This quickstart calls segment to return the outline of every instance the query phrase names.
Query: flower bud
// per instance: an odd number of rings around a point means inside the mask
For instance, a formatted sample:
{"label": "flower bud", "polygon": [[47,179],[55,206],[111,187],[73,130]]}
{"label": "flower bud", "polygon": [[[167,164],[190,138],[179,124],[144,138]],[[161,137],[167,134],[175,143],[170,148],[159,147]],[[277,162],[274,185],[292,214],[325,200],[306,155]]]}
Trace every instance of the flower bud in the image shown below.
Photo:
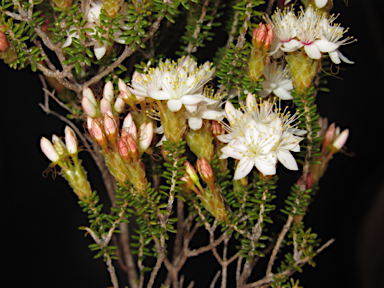
{"label": "flower bud", "polygon": [[123,99],[122,99],[120,95],[116,100],[114,104],[114,109],[119,113],[123,112],[125,107],[125,103]]}
{"label": "flower bud", "polygon": [[200,158],[202,159],[197,159],[197,161],[196,166],[202,179],[209,185],[214,183],[214,178],[213,171],[211,166],[208,162],[206,158]]}
{"label": "flower bud", "polygon": [[152,123],[148,123],[148,124],[144,122],[140,127],[140,131],[139,146],[141,151],[146,151],[149,147],[151,144],[153,137],[153,127]]}
{"label": "flower bud", "polygon": [[93,120],[92,123],[91,128],[92,126],[91,133],[92,135],[96,141],[104,150],[108,151],[107,142],[107,140],[100,126],[97,122],[98,121]]}
{"label": "flower bud", "polygon": [[111,102],[106,98],[102,98],[100,102],[100,110],[103,115],[107,114],[108,112],[112,112]]}
{"label": "flower bud", "polygon": [[5,34],[4,32],[0,31],[0,52],[4,52],[8,49],[9,45]]}
{"label": "flower bud", "polygon": [[43,153],[45,154],[47,158],[53,162],[57,162],[60,158],[59,154],[57,152],[52,144],[47,138],[43,137],[42,137],[40,142],[40,146],[42,150]]}
{"label": "flower bud", "polygon": [[183,163],[185,167],[185,169],[187,173],[194,183],[199,183],[199,178],[196,172],[196,171],[193,166],[189,161],[185,160]]}
{"label": "flower bud", "polygon": [[104,128],[106,135],[108,139],[111,143],[116,143],[117,139],[117,125],[116,121],[113,117],[113,116],[110,112],[104,116]]}
{"label": "flower bud", "polygon": [[78,150],[78,145],[75,132],[74,133],[73,129],[68,126],[66,126],[65,129],[65,141],[67,148],[69,154],[76,154]]}
{"label": "flower bud", "polygon": [[92,91],[89,87],[88,87],[84,89],[82,93],[83,95],[83,97],[87,97],[91,102],[94,106],[97,106],[97,102],[94,95]]}
{"label": "flower bud", "polygon": [[103,98],[107,99],[110,102],[112,102],[114,98],[114,94],[112,82],[110,81],[109,81],[104,85],[103,94]]}
{"label": "flower bud", "polygon": [[133,121],[132,115],[130,112],[125,118],[123,122],[122,128],[124,129],[130,134],[135,138],[133,139],[137,139],[137,131],[135,123]]}
{"label": "flower bud", "polygon": [[344,146],[348,138],[349,134],[349,129],[346,129],[338,135],[336,139],[332,144],[333,147],[332,148],[338,151]]}
{"label": "flower bud", "polygon": [[54,133],[52,136],[52,142],[54,147],[56,151],[59,155],[60,156],[64,155],[65,151],[67,148],[63,141],[56,135]]}
{"label": "flower bud", "polygon": [[323,150],[327,148],[332,143],[335,136],[335,123],[332,123],[325,132],[324,136],[323,137],[322,146]]}

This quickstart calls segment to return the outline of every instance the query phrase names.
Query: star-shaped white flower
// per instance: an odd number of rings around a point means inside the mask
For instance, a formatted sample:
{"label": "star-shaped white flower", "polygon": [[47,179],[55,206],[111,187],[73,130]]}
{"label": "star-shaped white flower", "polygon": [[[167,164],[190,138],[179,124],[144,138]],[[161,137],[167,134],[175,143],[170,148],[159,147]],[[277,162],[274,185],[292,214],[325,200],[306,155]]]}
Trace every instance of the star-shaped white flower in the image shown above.
{"label": "star-shaped white flower", "polygon": [[293,99],[290,91],[293,89],[293,85],[288,73],[288,66],[278,65],[276,61],[271,61],[273,62],[268,63],[264,68],[263,74],[265,79],[261,84],[263,87],[263,91],[259,92],[259,96],[265,97],[271,94],[272,92],[281,99],[285,100],[289,100]]}
{"label": "star-shaped white flower", "polygon": [[230,157],[239,160],[234,176],[234,180],[238,180],[247,176],[254,166],[264,175],[274,175],[276,172],[276,167],[277,159],[276,154],[272,150],[277,144],[281,136],[281,134],[273,133],[269,127],[261,123],[257,123],[253,120],[251,120],[246,128],[244,137],[238,137],[220,150],[224,154],[219,158],[225,158]]}

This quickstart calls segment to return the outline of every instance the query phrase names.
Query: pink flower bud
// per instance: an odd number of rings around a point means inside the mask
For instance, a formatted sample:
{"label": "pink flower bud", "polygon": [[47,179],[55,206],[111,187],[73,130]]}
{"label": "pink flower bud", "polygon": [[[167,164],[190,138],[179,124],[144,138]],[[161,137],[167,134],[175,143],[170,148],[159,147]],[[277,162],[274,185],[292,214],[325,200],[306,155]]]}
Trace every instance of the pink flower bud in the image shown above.
{"label": "pink flower bud", "polygon": [[111,143],[116,143],[117,139],[117,125],[116,121],[113,117],[113,116],[110,112],[104,116],[104,129],[107,137],[109,141],[113,142]]}
{"label": "pink flower bud", "polygon": [[[133,137],[128,131],[124,130],[123,130],[121,134],[121,137],[119,141],[119,152],[120,154],[125,160],[132,159],[137,162],[139,156],[138,147],[136,141]],[[122,146],[125,145],[125,148]]]}
{"label": "pink flower bud", "polygon": [[[124,160],[128,162],[130,159],[128,149],[126,144],[123,138],[121,137],[119,140],[118,145],[118,149],[119,153]],[[125,132],[124,130],[123,133]]]}
{"label": "pink flower bud", "polygon": [[135,123],[133,121],[132,115],[130,112],[126,117],[123,122],[122,128],[124,129],[130,134],[135,138],[133,139],[137,139],[137,129]]}
{"label": "pink flower bud", "polygon": [[118,81],[118,87],[120,94],[120,95],[124,100],[129,98],[130,94],[131,94],[128,89],[127,86],[123,80],[119,78]]}
{"label": "pink flower bud", "polygon": [[95,117],[97,113],[95,105],[92,102],[89,98],[85,97],[83,97],[82,100],[82,106],[84,111],[87,115],[91,117]]}
{"label": "pink flower bud", "polygon": [[1,52],[5,52],[8,48],[9,46],[5,33],[4,34],[1,30],[0,33],[0,50]]}
{"label": "pink flower bud", "polygon": [[107,140],[100,126],[97,122],[98,121],[93,120],[92,123],[91,127],[92,127],[91,133],[94,138],[96,141],[103,149],[108,150],[107,145]]}
{"label": "pink flower bud", "polygon": [[95,106],[97,106],[97,102],[92,91],[89,87],[88,87],[84,89],[82,93],[84,98],[85,97],[88,98],[92,103]]}
{"label": "pink flower bud", "polygon": [[151,144],[153,137],[154,130],[153,127],[152,123],[148,123],[148,124],[144,122],[140,127],[140,137],[139,146],[141,150],[142,151],[146,151]]}
{"label": "pink flower bud", "polygon": [[65,141],[67,148],[69,154],[76,154],[78,150],[78,145],[75,132],[74,133],[73,129],[68,126],[66,126],[65,129]]}
{"label": "pink flower bud", "polygon": [[105,85],[103,91],[103,98],[107,99],[110,102],[112,102],[114,98],[114,93],[113,86],[111,81],[108,81]]}
{"label": "pink flower bud", "polygon": [[192,180],[188,175],[189,174],[186,174],[178,180],[183,181],[187,182],[185,183],[186,187],[194,191],[196,194],[201,195],[203,194],[197,189]]}
{"label": "pink flower bud", "polygon": [[225,130],[219,122],[213,120],[212,123],[212,132],[215,138],[216,137],[219,135],[225,134]]}
{"label": "pink flower bud", "polygon": [[208,184],[212,184],[214,182],[214,178],[213,171],[211,166],[208,162],[206,158],[200,158],[202,159],[197,159],[197,161],[196,165],[200,175],[204,181]]}
{"label": "pink flower bud", "polygon": [[119,113],[123,112],[125,107],[125,103],[123,99],[122,99],[120,95],[116,100],[114,104],[114,109]]}
{"label": "pink flower bud", "polygon": [[42,137],[40,142],[40,146],[42,150],[42,151],[46,156],[47,158],[53,162],[57,162],[60,158],[60,157],[52,144],[47,138],[43,137]]}
{"label": "pink flower bud", "polygon": [[341,132],[333,143],[332,145],[338,152],[344,146],[348,138],[349,134],[349,129],[346,129]]}
{"label": "pink flower bud", "polygon": [[253,31],[252,41],[254,49],[261,49],[265,52],[269,51],[270,48],[272,43],[273,37],[273,29],[271,24],[266,25],[260,22],[259,27],[260,28],[255,28]]}
{"label": "pink flower bud", "polygon": [[323,139],[322,144],[323,150],[327,148],[332,143],[335,136],[335,123],[332,123],[328,128],[325,133]]}
{"label": "pink flower bud", "polygon": [[109,112],[107,111],[112,112],[111,102],[107,99],[106,98],[102,98],[100,102],[100,110],[103,115],[107,114]]}
{"label": "pink flower bud", "polygon": [[265,51],[269,51],[271,47],[274,35],[273,32],[272,24],[270,23],[266,25],[267,29],[267,33],[265,41],[264,49]]}

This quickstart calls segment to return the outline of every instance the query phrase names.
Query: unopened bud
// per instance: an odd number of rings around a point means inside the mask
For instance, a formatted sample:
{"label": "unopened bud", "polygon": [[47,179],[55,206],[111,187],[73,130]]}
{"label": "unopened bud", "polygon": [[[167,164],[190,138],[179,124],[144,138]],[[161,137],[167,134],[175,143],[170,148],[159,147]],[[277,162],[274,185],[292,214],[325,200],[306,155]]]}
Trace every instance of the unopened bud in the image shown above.
{"label": "unopened bud", "polygon": [[53,134],[52,137],[52,142],[54,147],[56,151],[60,156],[64,155],[65,151],[67,148],[65,144],[57,135]]}
{"label": "unopened bud", "polygon": [[40,146],[42,150],[43,153],[45,154],[47,158],[53,162],[57,162],[60,158],[59,154],[57,152],[52,144],[47,138],[43,137],[42,137],[40,142]]}
{"label": "unopened bud", "polygon": [[199,178],[196,172],[196,171],[193,166],[189,161],[185,160],[183,163],[186,171],[189,176],[195,184],[197,183],[201,183],[199,181]]}
{"label": "unopened bud", "polygon": [[106,135],[108,139],[111,143],[115,144],[117,140],[117,125],[116,121],[111,113],[107,113],[104,117],[104,129],[106,133]]}
{"label": "unopened bud", "polygon": [[119,96],[116,100],[114,104],[114,109],[119,113],[123,112],[125,107],[125,103],[123,99]]}
{"label": "unopened bud", "polygon": [[113,86],[111,81],[109,81],[104,85],[103,94],[103,98],[107,99],[110,103],[111,101],[112,103],[114,96]]}
{"label": "unopened bud", "polygon": [[1,52],[5,52],[8,48],[9,46],[6,36],[4,32],[0,31],[0,50]]}
{"label": "unopened bud", "polygon": [[146,151],[149,147],[151,144],[153,137],[153,127],[152,123],[148,123],[148,124],[144,122],[140,127],[140,131],[139,146],[141,151]]}
{"label": "unopened bud", "polygon": [[137,139],[137,129],[135,123],[133,121],[132,115],[130,112],[125,118],[123,122],[122,128],[126,130],[129,134],[133,135],[134,138]]}
{"label": "unopened bud", "polygon": [[100,126],[97,122],[93,120],[92,123],[92,128],[91,133],[94,138],[99,145],[105,150],[108,150],[107,144],[107,140]]}
{"label": "unopened bud", "polygon": [[211,166],[208,162],[206,158],[200,158],[202,159],[197,159],[197,161],[196,166],[202,179],[209,185],[214,183],[214,178],[213,171]]}
{"label": "unopened bud", "polygon": [[332,123],[325,132],[322,143],[323,150],[327,148],[333,142],[335,135],[335,123]]}
{"label": "unopened bud", "polygon": [[111,102],[106,98],[102,98],[100,102],[100,110],[103,115],[107,114],[108,112],[112,112]]}
{"label": "unopened bud", "polygon": [[67,126],[65,128],[65,141],[67,148],[69,154],[76,154],[78,150],[78,145],[75,133],[71,127]]}
{"label": "unopened bud", "polygon": [[92,91],[92,90],[88,87],[84,89],[82,93],[83,95],[83,97],[87,97],[94,105],[95,106],[97,106],[97,102],[94,95]]}
{"label": "unopened bud", "polygon": [[332,148],[337,150],[338,152],[344,146],[348,138],[349,134],[349,129],[346,129],[341,132],[333,143],[332,146],[333,146]]}

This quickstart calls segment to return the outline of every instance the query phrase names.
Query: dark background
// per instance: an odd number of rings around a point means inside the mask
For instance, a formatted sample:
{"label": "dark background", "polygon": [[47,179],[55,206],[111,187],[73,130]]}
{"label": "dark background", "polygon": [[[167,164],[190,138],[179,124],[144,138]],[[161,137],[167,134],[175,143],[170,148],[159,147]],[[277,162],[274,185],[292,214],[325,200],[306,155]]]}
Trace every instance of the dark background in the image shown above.
{"label": "dark background", "polygon": [[[325,241],[335,237],[335,243],[316,258],[317,268],[305,267],[303,275],[296,274],[304,287],[352,288],[363,287],[384,287],[380,278],[384,272],[384,246],[382,239],[384,228],[384,215],[380,214],[384,207],[379,205],[384,175],[382,160],[383,102],[384,66],[382,17],[383,5],[378,5],[379,1],[349,1],[348,6],[342,1],[336,0],[334,12],[343,12],[336,22],[351,28],[347,35],[354,36],[360,41],[340,48],[344,55],[357,63],[353,65],[342,64],[336,77],[328,77],[331,93],[319,93],[318,104],[321,114],[336,122],[342,129],[349,128],[351,133],[347,145],[349,155],[337,154],[332,161],[328,171],[320,183],[321,189],[305,221]],[[27,287],[32,284],[42,287],[110,287],[109,277],[102,260],[92,260],[94,254],[86,247],[92,241],[76,228],[88,222],[77,204],[77,198],[60,176],[53,180],[51,175],[44,179],[42,175],[49,163],[38,147],[41,136],[50,138],[52,134],[63,135],[65,125],[53,116],[46,116],[38,106],[43,99],[38,77],[27,69],[17,72],[0,63],[1,119],[1,157],[0,161],[1,201],[1,259],[3,266],[0,281],[3,287]],[[212,279],[213,275],[208,275],[205,257],[192,259],[196,275]],[[101,183],[99,175],[90,172],[91,183],[96,187]],[[87,169],[93,164],[83,152]],[[209,287],[208,282],[194,287]]]}

